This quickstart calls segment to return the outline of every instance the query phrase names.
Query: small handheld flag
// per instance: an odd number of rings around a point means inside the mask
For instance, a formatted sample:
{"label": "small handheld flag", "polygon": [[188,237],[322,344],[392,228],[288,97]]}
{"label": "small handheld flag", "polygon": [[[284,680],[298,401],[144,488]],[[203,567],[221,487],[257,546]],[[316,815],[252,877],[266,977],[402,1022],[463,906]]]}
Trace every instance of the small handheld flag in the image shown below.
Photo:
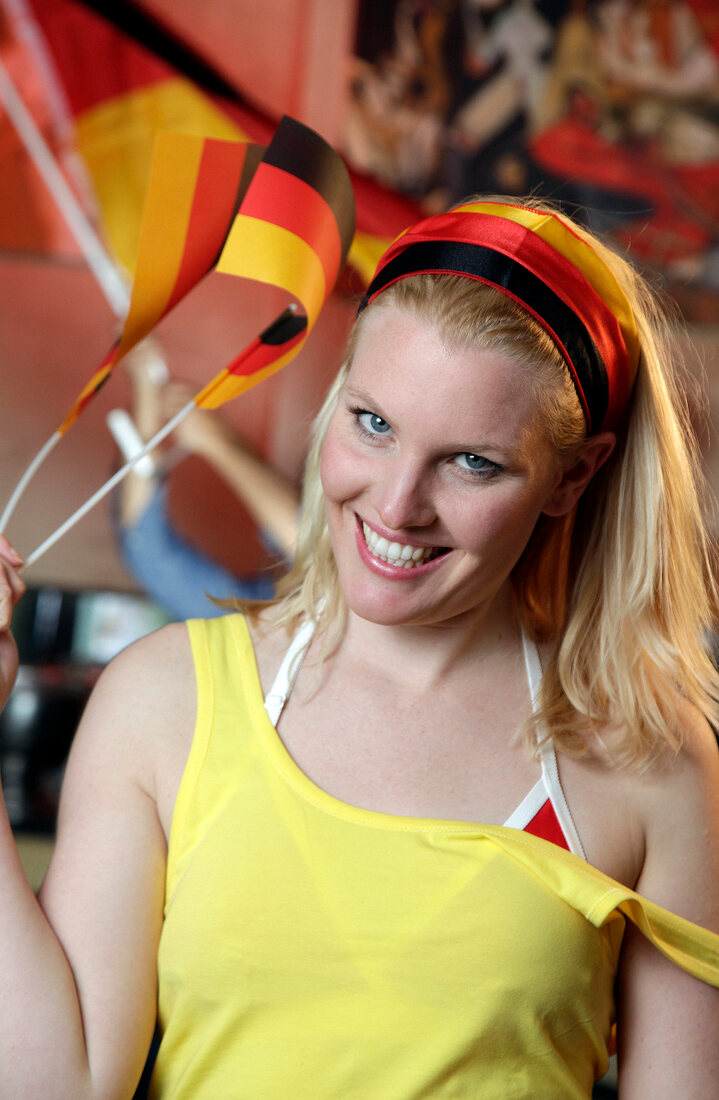
{"label": "small handheld flag", "polygon": [[[127,461],[112,477],[26,558],[23,568],[31,566],[86,514],[122,481],[127,474],[141,463],[145,457],[179,426],[182,421],[197,407],[212,408],[217,406],[212,401],[214,382],[223,387],[226,380],[225,376],[228,370],[232,379],[232,368],[238,367],[238,376],[248,376],[253,363],[256,367],[255,378],[267,358],[267,352],[281,342],[294,344],[293,337],[299,338],[307,326],[306,318],[296,315],[296,306],[291,303],[267,329],[248,346],[226,371],[221,372],[212,383],[192,399]],[[290,358],[295,352],[291,350],[285,354],[285,359]],[[276,361],[273,368],[279,370],[280,362]]]}
{"label": "small handheld flag", "polygon": [[[159,134],[146,203],[129,313],[119,340],[82,390],[58,428],[23,476],[0,521],[2,531],[23,489],[56,442],[69,430],[124,356],[212,269],[278,287],[291,295],[291,306],[205,387],[190,404],[213,409],[260,382],[290,361],[302,347],[343,267],[354,232],[354,200],[348,173],[339,155],[315,132],[285,115],[268,147],[167,132]],[[38,550],[50,548],[50,539]]]}
{"label": "small handheld flag", "polygon": [[[289,292],[304,306],[307,319],[306,338],[337,279],[354,234],[354,201],[348,172],[338,154],[313,131],[285,115],[268,147],[168,132],[159,134],[147,197],[130,307],[121,337],[76,400],[57,431],[63,436],[121,360],[211,269],[273,285]],[[214,407],[250,386],[230,384],[221,388],[213,383]],[[272,361],[261,366],[263,378],[272,372]],[[279,359],[285,352],[284,342],[276,344]],[[237,374],[236,361],[227,368],[228,375]],[[294,346],[297,354],[304,338]]]}

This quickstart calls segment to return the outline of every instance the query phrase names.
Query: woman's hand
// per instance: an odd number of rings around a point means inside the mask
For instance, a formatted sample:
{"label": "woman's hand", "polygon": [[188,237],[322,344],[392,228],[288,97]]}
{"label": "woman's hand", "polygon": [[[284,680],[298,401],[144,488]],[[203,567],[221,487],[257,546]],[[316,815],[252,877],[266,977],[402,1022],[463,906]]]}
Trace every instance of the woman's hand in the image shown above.
{"label": "woman's hand", "polygon": [[[173,434],[174,443],[190,453],[202,456],[211,461],[214,454],[224,446],[231,444],[236,447],[241,447],[242,443],[237,435],[221,417],[213,411],[195,408],[178,425]],[[192,399],[197,389],[186,383],[175,381],[167,384],[162,393],[162,412],[165,420],[169,420],[183,409]]]}
{"label": "woman's hand", "polygon": [[5,706],[15,681],[18,664],[17,646],[10,630],[14,607],[25,592],[25,584],[17,570],[22,564],[22,559],[5,537],[0,535],[0,709]]}

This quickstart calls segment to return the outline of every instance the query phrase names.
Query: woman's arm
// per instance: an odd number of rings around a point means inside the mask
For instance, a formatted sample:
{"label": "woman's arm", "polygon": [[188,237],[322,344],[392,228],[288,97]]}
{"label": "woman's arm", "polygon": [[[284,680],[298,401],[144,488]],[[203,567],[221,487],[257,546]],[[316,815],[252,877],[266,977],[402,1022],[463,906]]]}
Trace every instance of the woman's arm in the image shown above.
{"label": "woman's arm", "polygon": [[165,839],[158,815],[154,759],[172,727],[185,733],[194,716],[194,684],[185,627],[174,626],[131,647],[105,671],[89,703],[73,745],[62,796],[55,853],[38,901],[22,872],[5,812],[0,820],[0,1095],[28,1100],[108,1100],[131,1097],[142,1069],[156,1020],[156,956],[161,926],[164,887]]}
{"label": "woman's arm", "polygon": [[[669,961],[628,923],[621,958],[618,990],[619,1100],[676,1100],[707,1100],[719,1095],[719,991],[690,976]],[[715,739],[705,722],[689,715],[687,743],[674,765],[668,765],[661,776],[638,784],[646,794],[645,815],[646,855],[636,890],[677,914],[719,933],[719,753]]]}
{"label": "woman's arm", "polygon": [[[296,488],[274,469],[252,452],[226,421],[212,411],[196,409],[175,429],[174,440],[188,451],[203,458],[228,485],[243,503],[264,534],[270,538],[288,560],[294,558],[298,524],[299,494]],[[191,398],[193,391],[183,383],[171,383],[166,388],[164,396],[164,412],[168,418],[183,407]]]}
{"label": "woman's arm", "polygon": [[154,495],[144,513],[130,529],[118,526],[118,538],[125,563],[144,591],[174,619],[181,620],[198,617],[206,618],[225,613],[209,597],[240,600],[270,599],[274,591],[274,582],[269,572],[262,570],[242,576],[237,576],[206,554],[175,527],[168,511],[167,491],[165,486],[155,486]]}

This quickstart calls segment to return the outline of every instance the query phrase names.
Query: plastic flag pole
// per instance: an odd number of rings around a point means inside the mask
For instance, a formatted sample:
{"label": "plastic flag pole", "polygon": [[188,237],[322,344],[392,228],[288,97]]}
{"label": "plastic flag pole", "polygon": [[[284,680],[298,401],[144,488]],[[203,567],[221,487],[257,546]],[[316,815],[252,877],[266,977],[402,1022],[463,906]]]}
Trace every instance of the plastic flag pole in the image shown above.
{"label": "plastic flag pole", "polygon": [[0,519],[0,533],[4,533],[8,522],[17,504],[25,489],[42,463],[58,443],[62,437],[61,433],[55,432],[38,452],[21,477],[9,499]]}
{"label": "plastic flag pole", "polygon": [[[119,484],[137,463],[160,443],[195,409],[203,406],[203,397],[213,392],[217,385],[226,383],[228,368],[219,373],[211,383],[196,395],[146,443],[96,492],[52,534],[26,558],[24,568],[31,566],[115,487]],[[256,373],[258,381],[262,372],[257,371],[244,376],[244,369],[264,350],[276,346],[275,341],[282,343],[292,336],[299,339],[306,327],[306,317],[298,317],[296,303],[290,303],[275,320],[238,355],[229,368],[230,372],[240,373],[249,381],[252,373]]]}
{"label": "plastic flag pole", "polygon": [[197,407],[192,399],[147,442],[137,454],[120,469],[51,535],[26,558],[23,568],[31,566],[98,503],[121,482],[132,469],[134,465],[158,445]]}
{"label": "plastic flag pole", "polygon": [[[64,433],[57,430],[46,442],[33,459],[21,477],[10,497],[0,517],[0,534],[4,533],[17,505],[25,490],[44,461],[63,437]],[[153,342],[148,339],[135,347],[134,352],[143,349],[144,342],[148,343],[146,369],[153,372],[153,377],[161,384],[165,382],[169,376],[165,362]]]}

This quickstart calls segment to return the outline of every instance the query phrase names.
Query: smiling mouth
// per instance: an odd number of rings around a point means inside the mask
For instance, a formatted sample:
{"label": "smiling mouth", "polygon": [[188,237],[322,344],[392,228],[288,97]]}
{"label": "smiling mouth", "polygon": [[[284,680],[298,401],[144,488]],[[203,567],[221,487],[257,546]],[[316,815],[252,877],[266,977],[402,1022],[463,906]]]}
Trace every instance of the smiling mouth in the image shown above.
{"label": "smiling mouth", "polygon": [[372,555],[389,564],[409,570],[427,563],[433,559],[449,552],[446,547],[421,547],[389,540],[374,531],[362,520],[362,531],[368,548]]}

